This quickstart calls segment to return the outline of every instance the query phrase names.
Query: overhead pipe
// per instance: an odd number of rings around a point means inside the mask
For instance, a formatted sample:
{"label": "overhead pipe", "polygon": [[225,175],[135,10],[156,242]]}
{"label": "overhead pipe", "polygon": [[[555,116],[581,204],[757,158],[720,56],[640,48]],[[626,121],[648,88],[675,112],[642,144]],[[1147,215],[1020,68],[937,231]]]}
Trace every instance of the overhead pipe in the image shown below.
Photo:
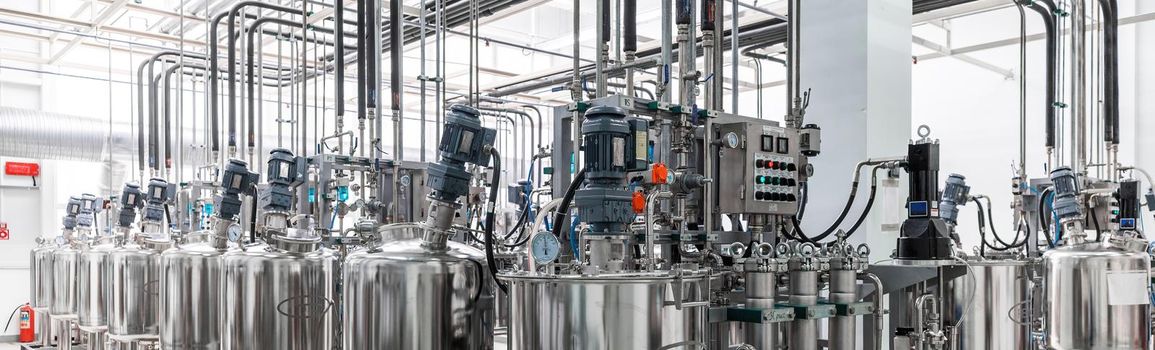
{"label": "overhead pipe", "polygon": [[599,98],[607,96],[608,92],[608,78],[605,72],[609,59],[611,36],[611,18],[610,14],[611,8],[610,0],[598,0],[596,9],[597,13],[597,27],[596,64],[597,68],[595,72],[596,87],[595,96]]}
{"label": "overhead pipe", "polygon": [[1069,66],[1071,73],[1071,100],[1072,112],[1070,132],[1070,165],[1075,174],[1085,174],[1086,164],[1087,142],[1085,133],[1086,129],[1088,108],[1086,85],[1087,76],[1086,51],[1086,17],[1087,13],[1086,0],[1073,0],[1070,9],[1071,26],[1070,35],[1070,62]]}
{"label": "overhead pipe", "polygon": [[[390,60],[391,64],[390,71],[391,82],[390,86],[392,98],[391,102],[393,131],[394,159],[397,165],[403,161],[402,117],[403,89],[402,80],[404,75],[403,66],[403,52],[401,9],[401,0],[390,1]],[[395,175],[392,186],[392,198],[400,198],[401,185],[401,177]],[[399,206],[393,206],[395,218]],[[499,179],[500,174],[494,176]]]}
{"label": "overhead pipe", "polygon": [[788,56],[787,60],[787,111],[786,122],[789,127],[798,128],[802,127],[801,84],[801,10],[802,4],[801,0],[789,0],[788,8],[787,51]]}
{"label": "overhead pipe", "polygon": [[[163,81],[163,99],[162,103],[164,107],[163,111],[165,131],[165,158],[166,172],[172,168],[173,161],[172,154],[173,144],[171,134],[174,127],[171,121],[171,90],[170,83],[172,74],[178,70],[182,70],[182,75],[190,75],[183,70],[190,68],[204,72],[206,68],[202,65],[193,65],[182,62],[173,65],[167,69],[165,71],[160,79]],[[183,126],[178,124],[176,128],[178,133],[183,133]],[[195,72],[191,75],[203,77],[206,74]],[[184,169],[183,164],[178,164],[177,171],[179,172]],[[180,159],[184,159],[182,150]],[[184,146],[177,143],[182,147]]]}
{"label": "overhead pipe", "polygon": [[[230,72],[235,72],[237,65],[236,42],[239,36],[236,31],[237,17],[245,7],[256,7],[285,13],[291,15],[306,16],[304,9],[298,9],[252,0],[238,2],[228,11],[227,59]],[[228,86],[229,110],[229,136],[230,148],[234,148],[236,135],[237,101],[236,97],[238,76],[232,73]],[[248,126],[247,142],[248,152],[251,156],[255,145],[253,138],[254,118],[250,115]],[[301,80],[303,91],[306,85],[305,80]],[[303,122],[301,127],[305,129],[307,123]],[[235,150],[230,149],[230,154],[235,155]]]}
{"label": "overhead pipe", "polygon": [[1056,129],[1058,105],[1058,97],[1059,55],[1058,47],[1059,41],[1059,32],[1057,26],[1058,19],[1055,13],[1057,8],[1052,0],[1038,0],[1036,1],[1021,1],[1020,3],[1038,13],[1044,24],[1046,37],[1046,94],[1045,99],[1046,107],[1045,124],[1045,143],[1049,159],[1056,143]]}
{"label": "overhead pipe", "polygon": [[1109,180],[1118,180],[1118,173],[1115,169],[1118,165],[1118,146],[1121,138],[1120,129],[1119,84],[1118,13],[1117,0],[1098,0],[1103,16],[1103,70],[1104,78],[1103,82],[1104,106],[1103,110],[1104,122],[1104,140],[1107,144],[1107,172]]}
{"label": "overhead pipe", "polygon": [[[251,154],[256,141],[263,138],[263,128],[258,132],[254,132],[259,129],[255,124],[256,110],[255,96],[257,96],[254,70],[256,58],[255,50],[256,44],[256,33],[269,33],[259,29],[266,24],[274,24],[294,28],[305,28],[302,23],[275,17],[266,16],[257,19],[250,24],[247,29],[245,42],[246,56],[242,63],[245,69],[248,109],[247,115],[248,123],[248,146]],[[305,36],[304,41],[330,45],[344,49],[343,37],[348,36],[356,37],[356,33],[344,33],[339,38],[333,30],[318,28],[310,28],[316,31],[332,35],[334,39],[333,43]],[[344,113],[343,94],[343,80],[339,79],[334,88],[339,91],[338,105],[335,109],[339,113]],[[336,60],[333,65],[343,67],[343,60]],[[289,79],[286,84],[295,84],[294,79]],[[274,31],[272,35],[282,35],[282,32]],[[352,50],[356,46],[349,46]]]}
{"label": "overhead pipe", "polygon": [[[529,160],[536,149],[535,145],[541,144],[540,133],[541,128],[534,123],[532,116],[525,112],[515,109],[479,106],[478,109],[484,111],[513,114],[518,116],[523,121],[521,125],[522,128],[521,137],[522,152],[523,160]],[[528,122],[530,129],[536,129],[538,133],[536,137],[531,133],[526,132],[524,128]],[[527,133],[530,143],[526,143]],[[513,153],[507,153],[509,156]],[[524,167],[520,165],[515,167]],[[513,123],[512,119],[509,120]]]}

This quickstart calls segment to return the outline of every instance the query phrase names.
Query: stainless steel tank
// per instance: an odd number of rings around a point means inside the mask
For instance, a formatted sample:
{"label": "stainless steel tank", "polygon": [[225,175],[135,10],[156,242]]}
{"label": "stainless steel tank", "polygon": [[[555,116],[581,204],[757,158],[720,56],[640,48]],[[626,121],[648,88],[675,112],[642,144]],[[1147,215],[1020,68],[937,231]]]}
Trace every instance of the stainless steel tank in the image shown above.
{"label": "stainless steel tank", "polygon": [[116,248],[113,236],[103,236],[95,239],[86,247],[80,249],[77,271],[77,303],[78,325],[84,329],[91,331],[108,326],[107,310],[110,281],[108,270],[107,259],[110,252]]}
{"label": "stainless steel tank", "polygon": [[145,336],[155,337],[159,335],[160,289],[161,270],[160,261],[161,253],[172,246],[171,241],[161,240],[143,239],[139,242],[131,242],[109,253],[108,262],[110,269],[110,295],[108,333],[112,341],[128,343]]}
{"label": "stainless steel tank", "polygon": [[221,350],[221,339],[219,309],[223,299],[221,295],[221,255],[236,248],[218,248],[210,243],[211,238],[207,232],[200,232],[186,236],[185,241],[162,253],[160,259],[160,308],[159,312],[161,347],[167,350]]}
{"label": "stainless steel tank", "polygon": [[72,246],[66,245],[54,250],[53,254],[52,285],[53,289],[49,313],[55,318],[63,320],[75,318],[78,312],[77,303],[77,277],[80,251]]}
{"label": "stainless steel tank", "polygon": [[49,310],[52,304],[53,284],[53,258],[57,245],[51,240],[43,238],[37,238],[39,245],[30,252],[30,305],[38,315],[35,319],[35,325],[37,341],[42,346],[50,346],[53,336],[53,326],[49,319]]}
{"label": "stainless steel tank", "polygon": [[422,238],[386,243],[375,249],[351,254],[345,259],[343,277],[344,285],[343,314],[345,350],[412,349],[491,349],[494,326],[494,311],[492,285],[485,269],[484,253],[472,247],[454,242],[447,242],[447,250],[433,250],[424,248]]}
{"label": "stainless steel tank", "polygon": [[540,275],[521,272],[501,275],[502,281],[508,281],[511,301],[510,349],[524,350],[537,349],[576,350],[583,349],[684,349],[706,347],[707,306],[704,302],[707,295],[702,290],[707,283],[706,275],[699,273],[677,276],[668,271],[650,273],[642,272],[585,276],[575,275]]}
{"label": "stainless steel tank", "polygon": [[53,254],[57,247],[55,244],[42,242],[30,252],[30,306],[39,312],[48,310],[51,305],[53,287],[53,280],[52,276],[53,266]]}
{"label": "stainless steel tank", "polygon": [[956,331],[957,350],[978,350],[1029,349],[1031,342],[1028,316],[1023,315],[1024,310],[1029,310],[1028,299],[1028,289],[1031,265],[1028,261],[1013,259],[983,260],[970,257],[967,261],[974,276],[969,274],[950,280],[945,296],[947,305],[946,318],[949,324],[957,324],[961,316],[963,322]]}
{"label": "stainless steel tank", "polygon": [[1129,349],[1149,349],[1151,320],[1148,287],[1150,280],[1150,268],[1149,255],[1141,249],[1133,250],[1118,248],[1105,243],[1087,243],[1080,245],[1062,247],[1048,251],[1043,255],[1044,275],[1044,322],[1047,349],[1063,350],[1072,349],[1116,350]]}
{"label": "stainless steel tank", "polygon": [[320,350],[333,348],[336,287],[337,259],[333,251],[320,247],[320,239],[297,239],[279,236],[269,236],[267,246],[256,246],[223,254],[222,269],[223,276],[221,314],[223,334],[222,350],[278,349],[283,350]]}

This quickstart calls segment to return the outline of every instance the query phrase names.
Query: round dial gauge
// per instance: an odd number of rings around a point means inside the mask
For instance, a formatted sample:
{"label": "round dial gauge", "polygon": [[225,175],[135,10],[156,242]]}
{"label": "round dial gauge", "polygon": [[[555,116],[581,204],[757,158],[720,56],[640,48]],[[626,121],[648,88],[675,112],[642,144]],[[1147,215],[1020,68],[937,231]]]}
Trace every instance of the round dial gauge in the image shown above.
{"label": "round dial gauge", "polygon": [[228,239],[233,242],[239,242],[242,235],[243,231],[240,225],[235,224],[228,226],[227,231]]}
{"label": "round dial gauge", "polygon": [[543,231],[534,235],[530,240],[532,257],[537,264],[549,264],[556,260],[560,252],[560,243],[557,238],[552,233]]}
{"label": "round dial gauge", "polygon": [[734,132],[730,132],[724,135],[723,139],[725,146],[734,149],[739,147],[740,140],[738,135]]}

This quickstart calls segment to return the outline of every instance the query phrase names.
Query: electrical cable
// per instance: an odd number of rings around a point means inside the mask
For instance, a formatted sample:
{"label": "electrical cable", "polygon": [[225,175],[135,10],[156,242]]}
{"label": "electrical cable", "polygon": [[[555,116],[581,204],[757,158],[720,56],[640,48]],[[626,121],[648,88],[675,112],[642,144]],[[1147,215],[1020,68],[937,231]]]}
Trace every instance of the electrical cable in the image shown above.
{"label": "electrical cable", "polygon": [[494,209],[502,170],[500,155],[497,150],[491,148],[489,151],[493,161],[493,172],[488,201],[485,223],[485,241],[486,259],[489,270],[495,283],[503,293],[508,293],[507,286],[497,278],[498,272],[494,255],[494,246],[493,248],[494,236],[493,232],[495,217]]}
{"label": "electrical cable", "polygon": [[1095,241],[1097,242],[1101,242],[1102,236],[1102,231],[1100,227],[1099,222],[1095,208],[1088,208],[1090,212],[1091,221],[1096,232],[1096,236]]}

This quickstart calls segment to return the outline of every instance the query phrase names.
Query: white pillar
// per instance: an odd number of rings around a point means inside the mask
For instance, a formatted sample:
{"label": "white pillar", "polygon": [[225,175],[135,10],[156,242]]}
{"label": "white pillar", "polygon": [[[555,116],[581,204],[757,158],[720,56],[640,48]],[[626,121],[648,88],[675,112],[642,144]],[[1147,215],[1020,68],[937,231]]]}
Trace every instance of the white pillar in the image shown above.
{"label": "white pillar", "polygon": [[[807,0],[802,2],[801,89],[813,89],[805,123],[816,123],[822,130],[822,153],[812,161],[816,172],[809,184],[809,203],[802,225],[807,234],[817,235],[836,219],[846,201],[855,164],[869,157],[904,156],[911,136],[911,36],[912,6],[910,0]],[[885,259],[895,247],[898,225],[902,219],[906,194],[905,181],[892,183],[886,188],[881,181],[871,214],[853,238],[853,242],[867,242],[872,248],[871,261]],[[855,205],[841,226],[848,229],[858,217],[869,195],[870,177],[868,170],[864,170]]]}

